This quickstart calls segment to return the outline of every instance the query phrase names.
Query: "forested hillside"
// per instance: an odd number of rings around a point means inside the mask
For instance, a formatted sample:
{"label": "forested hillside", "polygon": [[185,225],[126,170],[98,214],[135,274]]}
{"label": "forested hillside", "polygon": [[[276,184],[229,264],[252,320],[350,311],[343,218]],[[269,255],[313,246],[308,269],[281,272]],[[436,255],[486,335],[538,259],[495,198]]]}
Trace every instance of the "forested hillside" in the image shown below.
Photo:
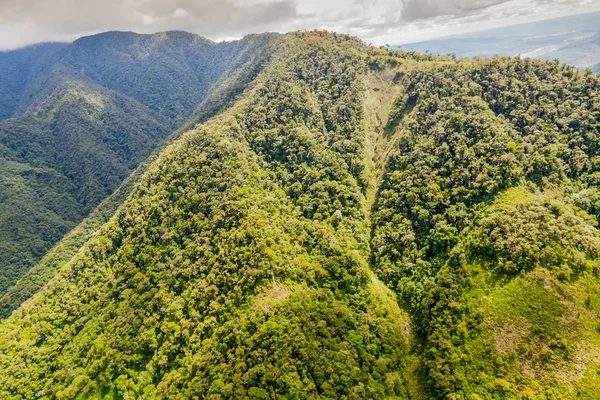
{"label": "forested hillside", "polygon": [[[194,112],[188,131],[144,165],[128,183],[31,270],[33,286],[48,283],[0,324],[0,397],[10,399],[238,398],[409,399],[593,399],[600,391],[600,196],[598,192],[600,131],[600,78],[559,63],[505,57],[471,61],[374,48],[348,36],[324,32],[300,32],[272,38],[248,63],[226,76]],[[167,106],[133,90],[127,96],[151,110]],[[100,224],[127,194],[127,198],[106,224]]]}
{"label": "forested hillside", "polygon": [[415,331],[422,341],[419,349],[431,386],[431,395],[440,398],[467,398],[475,394],[483,398],[593,398],[598,391],[599,309],[596,299],[600,288],[598,278],[600,236],[597,227],[598,146],[600,121],[600,79],[590,72],[582,73],[556,62],[498,58],[473,62],[439,62],[401,70],[403,93],[396,101],[390,122],[398,127],[396,145],[390,156],[374,212],[372,263],[379,277],[394,289],[413,318]]}
{"label": "forested hillside", "polygon": [[66,45],[61,43],[45,43],[13,51],[0,51],[0,86],[2,90],[0,93],[0,120],[10,117],[15,113],[20,101],[25,88],[30,81],[39,73],[41,68],[56,54],[60,52]]}
{"label": "forested hillside", "polygon": [[0,298],[59,240],[119,186],[124,179],[173,131],[184,124],[213,88],[251,59],[254,54],[272,39],[273,35],[252,35],[235,42],[214,43],[198,36],[181,32],[170,32],[153,35],[143,35],[121,32],[111,32],[80,39],[70,45],[48,44],[0,54],[0,67],[11,90],[2,93],[10,101],[0,101],[0,116],[11,117],[0,122]]}
{"label": "forested hillside", "polygon": [[[367,260],[368,237],[363,196],[359,182],[363,132],[361,128],[362,86],[360,76],[366,72],[362,43],[348,37],[313,34],[286,37],[270,49],[271,60],[245,97],[231,110],[187,134],[159,157],[115,216],[43,290],[6,321],[2,329],[2,396],[109,397],[240,397],[267,398],[274,395],[302,398],[311,396],[369,398],[390,395],[406,396],[407,386],[402,374],[407,362],[404,317],[392,295],[370,272]],[[21,312],[30,313],[33,331],[21,326],[15,337],[11,332]],[[314,71],[333,71],[315,79]]]}

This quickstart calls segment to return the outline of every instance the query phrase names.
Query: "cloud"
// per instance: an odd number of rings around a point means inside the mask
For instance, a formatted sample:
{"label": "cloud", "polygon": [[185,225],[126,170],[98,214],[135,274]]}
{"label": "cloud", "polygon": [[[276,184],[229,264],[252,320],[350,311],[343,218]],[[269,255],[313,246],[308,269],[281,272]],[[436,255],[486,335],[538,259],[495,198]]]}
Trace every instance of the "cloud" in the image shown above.
{"label": "cloud", "polygon": [[167,30],[185,30],[216,40],[237,38],[249,33],[269,31],[287,32],[302,29],[325,29],[353,34],[375,44],[399,44],[457,33],[600,9],[600,0],[100,0],[0,0],[0,49],[13,48],[41,41],[70,41],[82,36],[109,30],[123,30],[150,33]]}
{"label": "cloud", "polygon": [[600,11],[600,0],[403,0],[400,20],[395,23],[386,23],[362,28],[362,35],[376,44],[388,43],[393,44],[402,44],[462,33],[540,20],[590,11]]}
{"label": "cloud", "polygon": [[178,18],[184,18],[189,16],[190,14],[186,10],[181,8],[177,8],[173,13],[172,16]]}
{"label": "cloud", "polygon": [[510,1],[511,0],[405,0],[402,12],[402,20],[409,21],[447,15],[457,16],[477,12],[490,7]]}
{"label": "cloud", "polygon": [[73,40],[81,36],[109,30],[123,30],[150,33],[167,30],[185,30],[212,38],[235,37],[251,32],[271,30],[281,30],[287,23],[303,19],[296,11],[296,2],[292,0],[101,0],[2,0],[0,11],[0,49],[16,47],[40,41],[58,41]]}
{"label": "cloud", "polygon": [[376,45],[406,43],[454,34],[520,23],[595,10],[600,10],[600,0],[326,0],[298,0],[298,12],[308,17],[293,27],[302,29],[316,27],[353,34]]}

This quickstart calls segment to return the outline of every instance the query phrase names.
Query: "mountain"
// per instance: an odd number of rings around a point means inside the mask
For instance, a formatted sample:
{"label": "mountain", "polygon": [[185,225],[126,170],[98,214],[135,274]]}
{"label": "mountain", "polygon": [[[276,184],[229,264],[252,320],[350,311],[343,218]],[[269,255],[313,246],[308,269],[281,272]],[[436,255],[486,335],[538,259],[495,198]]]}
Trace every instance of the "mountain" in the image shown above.
{"label": "mountain", "polygon": [[529,57],[550,60],[556,59],[583,69],[596,67],[600,60],[600,12],[594,12],[542,21],[451,36],[439,39],[395,46],[400,49],[445,54],[453,53],[459,57],[488,57],[499,55]]}
{"label": "mountain", "polygon": [[[265,398],[272,392],[300,398],[313,395],[363,397],[401,394],[407,391],[399,371],[406,360],[404,317],[393,296],[370,272],[365,256],[369,238],[361,203],[364,198],[357,180],[361,169],[361,75],[365,69],[362,43],[348,37],[325,34],[291,35],[269,47],[269,61],[233,108],[188,133],[163,152],[137,184],[128,200],[76,257],[61,270],[44,289],[19,309],[37,308],[34,326],[49,328],[41,336],[24,334],[36,342],[24,365],[17,353],[22,341],[2,330],[2,397],[82,397],[225,396]],[[2,327],[11,330],[19,310]],[[73,375],[64,368],[82,373],[75,383]],[[55,339],[66,347],[50,349]],[[41,321],[51,317],[53,328]],[[68,313],[60,316],[53,313],[61,309]]]}
{"label": "mountain", "polygon": [[37,75],[41,67],[57,53],[61,51],[66,45],[61,43],[44,43],[13,51],[0,51],[0,87],[2,87],[2,93],[0,93],[0,120],[8,118],[16,111],[22,94],[29,81]]}
{"label": "mountain", "polygon": [[[374,48],[348,36],[324,32],[299,32],[274,38],[245,65],[224,79],[196,111],[186,129],[139,168],[116,197],[105,202],[41,262],[60,264],[46,270],[44,287],[0,324],[0,398],[243,398],[462,399],[485,398],[594,398],[600,390],[600,301],[600,248],[598,178],[600,136],[600,77],[556,62],[504,57],[471,60]],[[105,224],[98,215],[118,209]]]}
{"label": "mountain", "polygon": [[151,35],[142,35],[126,32],[110,32],[80,39],[71,44],[45,44],[0,54],[1,80],[11,83],[0,106],[0,172],[0,297],[4,295],[49,249],[118,187],[129,174],[169,135],[184,124],[213,89],[253,57],[254,53],[271,41],[274,35],[251,35],[239,41],[218,43],[185,32],[168,32]]}
{"label": "mountain", "polygon": [[560,63],[502,58],[441,63],[403,73],[404,92],[393,108],[390,127],[400,126],[395,149],[391,153],[373,215],[373,267],[380,278],[395,290],[415,320],[415,330],[424,340],[421,360],[432,384],[432,397],[441,398],[593,398],[598,391],[598,307],[597,303],[599,255],[596,168],[600,106],[598,94],[600,79],[591,72],[582,73]]}

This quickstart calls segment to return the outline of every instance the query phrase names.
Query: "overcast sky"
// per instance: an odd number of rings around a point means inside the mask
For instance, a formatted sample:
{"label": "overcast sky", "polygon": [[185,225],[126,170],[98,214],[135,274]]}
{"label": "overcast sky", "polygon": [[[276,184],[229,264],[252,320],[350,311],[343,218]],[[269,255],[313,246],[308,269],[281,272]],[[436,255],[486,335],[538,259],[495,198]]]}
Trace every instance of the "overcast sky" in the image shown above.
{"label": "overcast sky", "polygon": [[453,34],[585,12],[600,11],[600,0],[0,0],[0,49],[9,49],[44,41],[71,41],[82,36],[110,30],[128,30],[143,33],[171,30],[183,30],[199,34],[214,40],[226,40],[238,38],[248,33],[271,31],[287,32],[302,29],[325,29],[353,34],[372,44],[401,44]]}

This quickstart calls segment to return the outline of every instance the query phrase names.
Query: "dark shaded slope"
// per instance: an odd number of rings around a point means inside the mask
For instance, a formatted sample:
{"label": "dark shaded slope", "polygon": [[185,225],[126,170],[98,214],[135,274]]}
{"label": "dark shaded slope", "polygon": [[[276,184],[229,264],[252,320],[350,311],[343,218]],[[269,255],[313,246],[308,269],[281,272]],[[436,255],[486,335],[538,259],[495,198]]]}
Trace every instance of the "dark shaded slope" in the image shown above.
{"label": "dark shaded slope", "polygon": [[[31,260],[32,267],[12,286],[7,289],[6,293],[0,301],[0,318],[6,318],[26,300],[39,291],[56,273],[58,269],[65,265],[102,225],[110,219],[129,194],[133,184],[137,182],[146,170],[148,161],[146,161],[131,174],[127,178],[116,191],[107,198],[76,227],[65,234],[61,230],[55,236],[64,235],[59,243],[46,253],[47,244],[43,242],[40,246],[44,257],[38,262]],[[40,230],[47,231],[52,228],[56,229],[62,226],[56,221],[52,221],[52,226],[41,228],[31,223],[32,230],[31,237],[35,241]],[[35,215],[45,204],[38,205],[33,200],[25,204],[32,204],[32,210],[25,214],[39,221],[45,220]],[[66,204],[65,199],[61,198],[60,206],[64,209]],[[31,241],[29,245],[21,254],[32,250]],[[16,242],[24,238],[21,232],[21,237],[13,239]],[[23,197],[23,192],[18,194]],[[38,257],[38,253],[33,254]]]}
{"label": "dark shaded slope", "polygon": [[[146,35],[129,32],[110,32],[82,38],[76,41],[65,50],[58,61],[52,65],[50,72],[66,75],[82,81],[90,81],[134,99],[160,115],[168,121],[172,129],[181,126],[207,95],[215,83],[240,67],[246,62],[260,49],[276,36],[271,34],[250,35],[238,41],[217,43],[196,35],[185,32],[172,31]],[[27,89],[26,100],[20,108],[28,107],[39,99],[35,92],[46,90],[46,83],[42,82]]]}
{"label": "dark shaded slope", "polygon": [[[74,198],[65,194],[72,190],[72,184],[63,176],[50,169],[44,168],[34,168],[29,165],[7,160],[1,158],[0,165],[0,260],[3,268],[0,280],[0,287],[3,292],[19,278],[25,266],[34,264],[47,250],[49,246],[48,242],[59,238],[71,229],[73,225],[72,218],[78,215],[78,204]],[[44,232],[43,237],[39,232]]]}
{"label": "dark shaded slope", "polygon": [[[49,99],[50,108],[18,118],[4,121],[0,130],[7,153],[4,159],[6,163],[18,163],[23,166],[20,170],[4,168],[5,179],[14,183],[2,188],[2,196],[10,199],[4,205],[0,244],[2,248],[0,263],[3,279],[0,289],[1,294],[10,286],[55,243],[102,200],[112,192],[137,164],[143,160],[169,131],[163,123],[159,122],[149,110],[116,93],[111,93],[102,88],[86,86],[75,82],[66,82],[57,88],[55,96]],[[31,174],[30,170],[46,170],[45,174]]]}
{"label": "dark shaded slope", "polygon": [[[178,139],[183,132],[192,128],[199,122],[203,122],[234,103],[236,97],[241,94],[263,69],[270,53],[266,51],[254,53],[252,44],[256,41],[262,44],[273,39],[273,35],[257,35],[247,42],[229,42],[228,46],[242,46],[237,59],[231,63],[230,71],[221,78],[222,82],[216,84],[215,88],[198,109],[198,113],[186,123],[186,127],[180,129],[172,134],[156,148],[151,156],[147,159],[131,174],[127,178],[116,191],[102,202],[84,221],[71,231],[53,248],[45,254],[43,258],[24,274],[14,285],[9,288],[0,300],[0,318],[5,318],[22,303],[36,293],[53,277],[57,270],[66,264],[93,235],[115,212],[129,194],[133,186],[140,179],[162,150],[170,143]],[[34,229],[32,235],[35,240],[38,229]],[[47,244],[41,246],[43,253]],[[13,240],[18,242],[18,237]],[[30,226],[35,227],[35,223]]]}
{"label": "dark shaded slope", "polygon": [[29,81],[38,74],[40,70],[52,57],[63,49],[68,44],[58,43],[44,43],[13,51],[0,51],[0,89],[0,120],[11,117],[17,109],[24,91]]}

